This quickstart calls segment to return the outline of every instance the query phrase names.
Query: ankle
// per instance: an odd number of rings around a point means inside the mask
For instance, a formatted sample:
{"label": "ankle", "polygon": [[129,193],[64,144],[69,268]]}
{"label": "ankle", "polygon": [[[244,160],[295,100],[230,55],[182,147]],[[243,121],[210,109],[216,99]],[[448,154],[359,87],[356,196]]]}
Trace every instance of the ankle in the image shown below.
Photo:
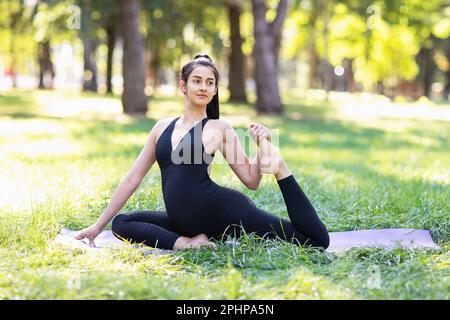
{"label": "ankle", "polygon": [[288,168],[285,162],[281,159],[277,172],[274,174],[277,181],[285,178],[292,174]]}

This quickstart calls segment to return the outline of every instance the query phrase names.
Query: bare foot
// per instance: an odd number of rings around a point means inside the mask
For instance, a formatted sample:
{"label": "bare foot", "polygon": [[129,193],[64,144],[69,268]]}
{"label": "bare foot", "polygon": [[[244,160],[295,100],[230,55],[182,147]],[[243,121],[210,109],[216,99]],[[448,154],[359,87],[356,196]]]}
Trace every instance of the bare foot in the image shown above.
{"label": "bare foot", "polygon": [[286,164],[284,160],[279,153],[275,146],[265,138],[259,143],[261,153],[260,164],[260,172],[263,174],[274,174],[276,179],[280,180],[292,174],[291,173]]}
{"label": "bare foot", "polygon": [[260,162],[260,172],[263,174],[275,174],[279,171],[280,163],[280,156],[278,152],[274,146],[265,138],[259,144],[260,149],[261,153]]}
{"label": "bare foot", "polygon": [[208,237],[204,234],[200,234],[192,238],[181,236],[177,239],[174,245],[174,250],[180,250],[190,248],[198,248],[202,246],[207,246],[215,250],[216,246],[213,242],[212,242],[208,240]]}
{"label": "bare foot", "polygon": [[212,248],[212,249],[216,249],[216,245],[212,242],[208,240],[208,237],[204,234],[199,234],[191,239],[191,247],[193,248],[197,248],[202,246],[206,246]]}

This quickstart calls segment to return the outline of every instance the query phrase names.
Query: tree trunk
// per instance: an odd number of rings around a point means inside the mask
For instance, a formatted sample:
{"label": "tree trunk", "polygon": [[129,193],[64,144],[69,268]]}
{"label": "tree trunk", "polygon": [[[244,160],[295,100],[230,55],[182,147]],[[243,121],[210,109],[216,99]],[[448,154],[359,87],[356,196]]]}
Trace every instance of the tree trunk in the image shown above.
{"label": "tree trunk", "polygon": [[281,46],[282,34],[281,30],[275,35],[274,36],[274,42],[273,53],[275,57],[275,64],[276,74],[279,75],[279,71],[280,69],[279,65],[280,57]]}
{"label": "tree trunk", "polygon": [[49,40],[39,44],[39,55],[38,59],[39,65],[39,86],[38,84],[39,89],[53,89],[54,69],[53,64],[51,60],[50,51],[50,44]]}
{"label": "tree trunk", "polygon": [[330,2],[324,1],[321,5],[323,12],[322,16],[323,18],[324,26],[322,35],[324,39],[324,48],[323,71],[323,77],[324,87],[326,94],[326,101],[329,97],[329,92],[334,89],[335,85],[335,78],[333,65],[329,62],[329,26],[331,18],[332,12],[331,14]]}
{"label": "tree trunk", "polygon": [[421,64],[423,72],[422,82],[423,94],[425,96],[428,98],[430,97],[430,93],[432,77],[431,53],[431,49],[426,48],[422,48],[422,62]]}
{"label": "tree trunk", "polygon": [[96,48],[96,44],[94,40],[87,37],[83,39],[84,52],[83,56],[84,60],[84,68],[83,87],[83,91],[88,91],[97,92],[97,71],[95,53]]}
{"label": "tree trunk", "polygon": [[231,46],[231,52],[229,58],[229,79],[228,88],[230,92],[230,96],[229,101],[240,102],[247,103],[247,98],[245,90],[245,57],[242,51],[242,46],[243,40],[240,33],[240,16],[242,11],[241,6],[238,1],[230,1],[227,3],[229,18]]}
{"label": "tree trunk", "polygon": [[[445,84],[443,92],[443,98],[446,102],[447,101],[449,100],[450,88],[450,67],[447,67],[447,69],[445,72]],[[447,43],[447,47],[445,51],[446,53],[447,62],[448,61],[450,61],[450,47]]]}
{"label": "tree trunk", "polygon": [[122,98],[124,113],[131,114],[145,114],[147,111],[147,98],[145,94],[145,68],[143,39],[139,31],[139,4],[137,0],[119,0],[120,9],[122,20],[124,42],[123,43],[123,70],[124,88]]}
{"label": "tree trunk", "polygon": [[287,12],[287,0],[280,0],[277,10],[277,15],[273,22],[269,24],[265,19],[266,11],[265,0],[252,0],[252,5],[254,20],[254,37],[255,41],[253,50],[254,66],[254,74],[256,85],[257,100],[255,106],[258,113],[284,113],[284,108],[282,104],[279,92],[276,56],[274,48],[277,46],[277,35],[282,31],[280,31]]}
{"label": "tree trunk", "polygon": [[309,20],[308,29],[310,35],[310,40],[308,43],[308,60],[309,64],[308,81],[308,86],[313,89],[318,87],[318,80],[319,76],[318,72],[319,64],[319,59],[318,54],[316,48],[316,22],[320,14],[321,10],[317,7],[321,4],[317,2],[313,2],[313,9],[310,16]]}
{"label": "tree trunk", "polygon": [[328,92],[332,90],[333,89],[334,77],[334,69],[332,65],[325,59],[323,59],[322,62],[322,76],[323,80],[324,88],[327,93],[327,97],[328,96]]}
{"label": "tree trunk", "polygon": [[13,9],[13,2],[9,0],[8,4],[8,8],[10,17],[10,25],[9,25],[11,36],[10,35],[9,52],[10,55],[9,60],[9,64],[7,74],[11,76],[12,86],[13,88],[17,88],[17,68],[16,64],[17,64],[15,48],[15,41],[17,37],[19,26],[23,12],[23,8],[21,4],[19,4],[19,8],[16,10]]}
{"label": "tree trunk", "polygon": [[17,88],[17,82],[16,63],[16,56],[14,48],[14,37],[11,36],[10,47],[10,59],[9,68],[7,72],[11,77],[12,85],[13,88]]}
{"label": "tree trunk", "polygon": [[[385,87],[382,81],[380,80],[379,79],[376,83],[375,87],[375,91],[376,93],[381,95],[385,94]],[[395,98],[395,95],[394,96]]]}
{"label": "tree trunk", "polygon": [[308,73],[309,81],[309,88],[317,88],[318,60],[318,56],[315,49],[315,42],[313,38],[309,51],[309,75]]}
{"label": "tree trunk", "polygon": [[344,59],[344,66],[345,86],[345,90],[352,93],[356,91],[353,70],[353,59],[346,59],[348,58]]}
{"label": "tree trunk", "polygon": [[112,19],[113,18],[111,18],[105,27],[105,29],[107,36],[107,60],[106,81],[107,93],[112,93],[112,84],[113,64],[113,56],[116,39],[116,35],[114,23]]}
{"label": "tree trunk", "polygon": [[90,14],[92,10],[90,6],[92,3],[85,1],[82,2],[81,19],[82,24],[80,34],[82,40],[84,52],[83,53],[84,64],[83,85],[83,91],[90,91],[97,92],[97,71],[95,55],[96,48],[96,44],[91,34],[90,18]]}

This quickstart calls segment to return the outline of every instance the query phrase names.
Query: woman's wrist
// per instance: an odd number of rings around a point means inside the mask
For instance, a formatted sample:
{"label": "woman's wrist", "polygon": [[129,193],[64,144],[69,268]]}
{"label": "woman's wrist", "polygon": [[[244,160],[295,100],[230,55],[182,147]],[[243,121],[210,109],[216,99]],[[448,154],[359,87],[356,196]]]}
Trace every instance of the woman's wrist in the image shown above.
{"label": "woman's wrist", "polygon": [[104,224],[103,224],[98,221],[93,225],[96,230],[100,232],[104,229],[105,225],[104,227]]}

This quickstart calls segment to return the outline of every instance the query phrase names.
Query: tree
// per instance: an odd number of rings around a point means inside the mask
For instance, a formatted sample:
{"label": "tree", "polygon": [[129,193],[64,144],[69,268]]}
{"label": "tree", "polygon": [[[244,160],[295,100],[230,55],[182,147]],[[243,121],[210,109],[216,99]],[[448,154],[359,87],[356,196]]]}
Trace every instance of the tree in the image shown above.
{"label": "tree", "polygon": [[147,85],[155,89],[159,84],[160,80],[164,81],[164,74],[160,71],[165,67],[176,71],[176,78],[183,62],[200,53],[205,53],[210,55],[218,66],[224,62],[223,56],[227,48],[223,43],[226,42],[227,22],[225,13],[224,0],[183,1],[173,0],[155,0],[141,3],[143,10],[142,15],[147,21],[142,28],[145,38],[147,65]]}
{"label": "tree", "polygon": [[113,60],[114,51],[117,37],[118,36],[117,32],[120,27],[120,20],[116,0],[104,0],[102,1],[94,1],[91,6],[95,17],[97,18],[95,23],[91,23],[91,28],[95,28],[96,39],[98,38],[97,42],[106,44],[107,53],[106,62],[106,73],[105,77],[106,83],[106,93],[112,93]]}
{"label": "tree", "polygon": [[139,114],[145,114],[147,111],[147,98],[145,94],[145,72],[144,49],[143,40],[139,30],[139,4],[137,0],[118,0],[119,4],[122,21],[123,47],[123,72],[124,88],[122,96],[122,102],[124,113],[136,115]]}
{"label": "tree", "polygon": [[450,5],[448,1],[444,0],[438,0],[423,2],[416,0],[406,0],[407,10],[403,13],[407,18],[410,25],[413,26],[416,32],[415,41],[420,47],[416,59],[417,63],[422,67],[418,71],[415,81],[421,84],[424,97],[430,97],[431,93],[431,85],[434,79],[436,73],[439,69],[434,58],[439,50],[445,51],[445,43],[448,43],[448,38],[450,35]]}
{"label": "tree", "polygon": [[34,37],[37,43],[37,59],[39,72],[38,77],[38,89],[53,89],[53,80],[55,76],[55,72],[53,62],[51,56],[51,41],[50,37],[55,28],[51,26],[55,26],[55,20],[58,20],[58,14],[49,8],[49,4],[44,1],[40,1],[33,10],[34,14],[33,19],[33,26],[35,30],[35,34]]}
{"label": "tree", "polygon": [[245,57],[242,50],[242,45],[243,41],[240,30],[240,18],[242,10],[242,5],[240,1],[234,0],[228,0],[224,3],[228,11],[231,46],[231,51],[229,55],[229,67],[228,88],[230,92],[230,96],[229,101],[242,102],[246,103],[247,99],[245,89]]}
{"label": "tree", "polygon": [[106,92],[108,93],[112,93],[112,85],[113,63],[113,55],[115,46],[116,38],[116,31],[113,16],[111,15],[106,23],[105,22],[104,28],[106,32],[107,36],[107,49],[108,47],[107,56],[107,60],[106,83],[106,88],[107,86]]}
{"label": "tree", "polygon": [[283,22],[287,14],[288,0],[280,0],[276,12],[276,18],[270,23],[266,21],[266,13],[267,9],[265,0],[252,0],[252,8],[254,19],[254,45],[253,49],[254,69],[254,76],[256,84],[256,90],[257,98],[255,106],[258,113],[283,113],[284,111],[279,92],[278,77],[278,52],[280,48],[280,38]]}
{"label": "tree", "polygon": [[446,102],[447,101],[449,100],[450,90],[450,44],[450,38],[448,38],[447,40],[446,38],[446,43],[445,54],[447,62],[447,68],[445,71],[445,83],[443,93],[443,98]]}
{"label": "tree", "polygon": [[33,21],[33,25],[36,31],[35,35],[35,39],[37,43],[37,59],[39,71],[38,78],[38,89],[53,89],[53,80],[55,76],[54,68],[51,56],[50,31],[49,32],[50,26],[54,20],[54,15],[50,14],[47,3],[43,1],[35,6]]}
{"label": "tree", "polygon": [[2,20],[2,27],[8,30],[8,37],[6,43],[7,50],[6,57],[7,55],[6,71],[11,77],[13,87],[17,87],[18,59],[18,51],[16,37],[22,33],[26,25],[25,21],[26,17],[24,4],[20,1],[16,0],[10,1],[3,1],[1,5],[4,13],[6,13]]}
{"label": "tree", "polygon": [[83,54],[84,64],[83,87],[83,91],[90,91],[97,92],[97,66],[96,59],[97,39],[94,32],[95,28],[91,17],[92,9],[92,4],[90,0],[80,0],[81,14],[81,27],[80,34],[84,49]]}
{"label": "tree", "polygon": [[39,64],[39,82],[38,87],[41,89],[49,89],[53,88],[53,81],[55,74],[52,60],[50,54],[50,42],[51,41],[47,40],[41,44],[39,50],[38,62]]}

